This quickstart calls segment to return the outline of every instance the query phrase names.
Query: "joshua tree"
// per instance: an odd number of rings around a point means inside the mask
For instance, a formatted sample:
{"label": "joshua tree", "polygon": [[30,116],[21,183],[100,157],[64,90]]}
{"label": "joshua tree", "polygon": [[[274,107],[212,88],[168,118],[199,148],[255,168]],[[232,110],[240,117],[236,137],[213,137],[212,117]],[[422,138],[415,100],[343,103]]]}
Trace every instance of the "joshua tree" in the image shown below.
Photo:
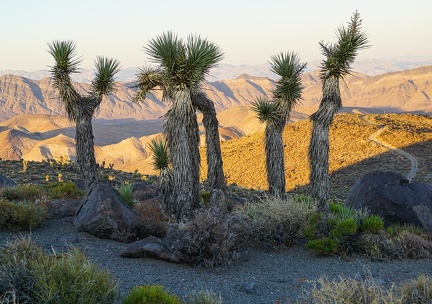
{"label": "joshua tree", "polygon": [[312,194],[313,198],[317,200],[319,210],[323,212],[328,212],[329,187],[328,161],[329,157],[329,129],[336,113],[340,110],[342,103],[339,84],[339,80],[342,79],[352,71],[350,67],[357,55],[358,50],[367,48],[368,39],[366,33],[360,30],[362,21],[358,12],[355,11],[347,27],[343,26],[337,29],[336,34],[339,42],[332,44],[319,43],[322,53],[325,57],[320,66],[320,76],[322,84],[322,95],[318,111],[310,116],[313,123],[313,129],[309,149],[310,178]]}
{"label": "joshua tree", "polygon": [[147,54],[158,66],[154,68],[144,68],[138,76],[138,85],[139,89],[136,96],[138,100],[145,98],[146,94],[158,87],[162,89],[163,99],[171,101],[171,106],[166,115],[165,131],[170,159],[173,169],[173,192],[176,214],[179,219],[190,215],[192,211],[199,203],[199,133],[195,107],[192,102],[192,95],[200,91],[200,86],[211,68],[217,64],[222,58],[223,54],[217,46],[199,36],[189,36],[187,41],[183,41],[170,31],[149,41],[148,45],[144,48]]}
{"label": "joshua tree", "polygon": [[203,119],[202,121],[205,129],[206,141],[207,170],[207,179],[211,190],[215,189],[224,190],[225,186],[225,178],[223,170],[223,165],[219,133],[219,124],[216,115],[214,104],[211,100],[207,98],[203,91],[192,92],[192,102],[196,109],[203,113]]}
{"label": "joshua tree", "polygon": [[86,189],[90,188],[94,182],[98,181],[98,177],[95,157],[94,152],[94,139],[92,127],[92,120],[95,111],[102,101],[103,97],[114,91],[114,76],[119,70],[119,62],[115,59],[103,57],[97,57],[95,61],[96,73],[95,77],[91,84],[88,96],[82,96],[77,92],[72,83],[70,75],[78,72],[78,66],[81,60],[76,58],[76,46],[74,42],[70,41],[54,41],[49,44],[49,53],[54,57],[55,65],[51,68],[51,72],[53,80],[53,87],[58,90],[60,96],[60,100],[64,103],[66,112],[69,119],[76,124],[76,159],[80,176],[84,182]]}
{"label": "joshua tree", "polygon": [[273,98],[270,102],[266,97],[259,98],[252,104],[252,108],[257,114],[260,121],[266,123],[265,136],[266,166],[268,184],[270,193],[284,198],[286,191],[286,187],[282,133],[290,114],[291,109],[300,101],[302,92],[301,75],[306,65],[301,63],[297,54],[288,52],[279,54],[271,57],[271,70],[282,78],[276,83],[276,87],[273,93]]}

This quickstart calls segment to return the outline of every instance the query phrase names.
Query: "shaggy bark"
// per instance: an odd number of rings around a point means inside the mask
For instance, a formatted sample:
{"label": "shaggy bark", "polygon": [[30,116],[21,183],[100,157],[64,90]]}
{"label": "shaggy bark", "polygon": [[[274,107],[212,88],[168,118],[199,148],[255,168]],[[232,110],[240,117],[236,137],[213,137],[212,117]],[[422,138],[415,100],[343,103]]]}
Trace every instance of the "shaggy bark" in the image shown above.
{"label": "shaggy bark", "polygon": [[206,152],[208,169],[207,172],[207,177],[210,189],[224,189],[226,185],[223,169],[223,163],[220,144],[219,129],[218,131],[219,124],[216,115],[216,111],[213,102],[209,99],[206,96],[203,92],[199,92],[192,95],[192,103],[199,111],[203,113],[203,122],[205,130],[206,140]]}
{"label": "shaggy bark", "polygon": [[284,164],[284,153],[282,135],[283,129],[286,121],[280,122],[274,122],[266,124],[265,135],[266,166],[268,185],[270,194],[283,198],[285,197],[286,189],[285,169]]}
{"label": "shaggy bark", "polygon": [[178,219],[191,216],[192,212],[199,204],[199,164],[200,160],[199,153],[199,132],[195,108],[192,104],[190,93],[185,90],[181,90],[174,93],[172,106],[165,117],[167,117],[165,129],[170,158],[173,168],[173,197],[175,204],[176,215]]}
{"label": "shaggy bark", "polygon": [[90,189],[93,184],[99,180],[94,150],[94,139],[92,125],[92,118],[97,107],[100,103],[102,98],[97,99],[95,98],[77,98],[74,103],[70,103],[70,111],[68,115],[72,117],[76,125],[76,132],[75,136],[76,146],[76,159],[80,176],[80,177],[84,182],[86,189]]}
{"label": "shaggy bark", "polygon": [[329,129],[336,113],[340,110],[342,103],[339,86],[339,78],[335,77],[331,77],[326,79],[323,85],[323,94],[319,109],[310,117],[313,122],[313,129],[309,147],[310,180],[312,196],[317,202],[319,211],[324,212],[328,212],[328,204],[330,187],[329,174]]}

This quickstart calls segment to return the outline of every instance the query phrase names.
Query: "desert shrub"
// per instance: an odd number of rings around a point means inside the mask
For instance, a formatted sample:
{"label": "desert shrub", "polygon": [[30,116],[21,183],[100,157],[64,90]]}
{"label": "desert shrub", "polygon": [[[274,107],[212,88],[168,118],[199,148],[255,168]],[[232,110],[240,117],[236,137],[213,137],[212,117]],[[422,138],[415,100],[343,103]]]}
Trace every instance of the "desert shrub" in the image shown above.
{"label": "desert shrub", "polygon": [[113,303],[117,296],[117,287],[110,273],[106,270],[99,269],[96,265],[92,263],[77,249],[72,248],[66,253],[49,255],[45,255],[37,263],[33,262],[31,266],[35,280],[34,287],[35,297],[39,303],[57,303],[61,304],[74,303]]}
{"label": "desert shrub", "polygon": [[378,233],[378,232],[383,230],[384,228],[384,223],[381,217],[380,217],[376,215],[370,215],[370,216],[363,220],[361,226],[361,230],[365,232]]}
{"label": "desert shrub", "polygon": [[203,290],[189,296],[186,302],[188,304],[223,304],[223,302],[221,296],[216,295],[213,291],[209,290]]}
{"label": "desert shrub", "polygon": [[15,303],[113,303],[117,296],[117,287],[110,274],[105,270],[101,270],[85,258],[83,254],[76,249],[72,249],[67,253],[47,255],[43,253],[42,249],[34,244],[29,237],[22,237],[7,243],[0,251],[0,294],[4,295],[4,301],[13,297],[19,300]]}
{"label": "desert shrub", "polygon": [[168,223],[167,240],[169,245],[174,253],[179,253],[184,256],[189,257],[191,263],[202,266],[211,267],[223,266],[229,264],[238,257],[239,251],[242,245],[242,239],[247,227],[244,216],[238,213],[226,213],[222,209],[215,207],[210,207],[196,210],[193,217],[178,223]]}
{"label": "desert shrub", "polygon": [[366,233],[362,234],[359,238],[357,247],[359,252],[372,259],[377,260],[385,260],[402,259],[405,255],[403,246],[395,239],[390,237],[385,231],[382,231],[377,234]]}
{"label": "desert shrub", "polygon": [[41,188],[35,185],[31,184],[22,184],[24,185],[19,185],[15,187],[7,188],[2,188],[0,191],[0,197],[10,201],[33,201],[42,194]]}
{"label": "desert shrub", "polygon": [[134,184],[133,183],[125,182],[121,182],[120,186],[117,189],[119,192],[124,202],[131,208],[135,205],[136,202],[134,201],[133,192],[133,188]]}
{"label": "desert shrub", "polygon": [[250,227],[248,238],[253,242],[265,246],[269,246],[290,245],[294,239],[302,235],[304,228],[308,221],[308,217],[316,210],[315,203],[299,201],[291,197],[285,200],[277,197],[264,197],[258,201],[241,206],[237,210],[247,216]]}
{"label": "desert shrub", "polygon": [[25,202],[12,202],[5,199],[0,199],[0,229],[15,230],[23,229],[27,230],[38,227],[45,218],[47,214],[45,207],[31,203]]}
{"label": "desert shrub", "polygon": [[402,233],[408,232],[422,237],[426,239],[427,238],[429,238],[428,233],[423,229],[415,225],[411,224],[397,224],[387,227],[386,231],[390,236],[395,237],[399,236]]}
{"label": "desert shrub", "polygon": [[416,234],[411,233],[407,231],[400,233],[396,240],[403,248],[404,258],[428,258],[432,257],[432,241]]}
{"label": "desert shrub", "polygon": [[372,278],[368,278],[364,280],[358,280],[347,277],[340,277],[339,279],[331,281],[324,277],[320,277],[315,283],[310,293],[304,295],[302,299],[296,303],[332,304],[336,303],[353,304],[368,304],[372,303],[391,304],[401,304],[403,303],[393,288],[387,289],[382,288],[376,284]]}
{"label": "desert shrub", "polygon": [[[0,248],[0,303],[32,303],[35,279],[32,272],[30,264],[41,259],[42,254],[42,250],[31,241],[30,237],[21,237],[8,242],[5,246]],[[9,300],[15,301],[16,302],[7,301]]]}
{"label": "desert shrub", "polygon": [[137,286],[132,289],[127,296],[123,299],[122,303],[125,304],[181,304],[180,300],[177,296],[170,294],[165,290],[164,290],[163,286],[157,285],[146,285],[144,286]]}
{"label": "desert shrub", "polygon": [[[378,233],[383,230],[384,224],[381,218],[374,215],[370,215],[365,211],[357,211],[349,207],[340,204],[330,203],[330,214],[325,214],[317,212],[310,216],[307,224],[304,230],[304,235],[308,240],[307,247],[317,253],[326,255],[331,254],[344,254],[354,252],[367,252],[368,255],[375,256],[380,256],[379,252],[380,244],[378,244],[380,238],[374,237],[361,237],[366,233]],[[367,249],[360,248],[365,245]]]}
{"label": "desert shrub", "polygon": [[52,198],[77,198],[81,197],[84,193],[84,192],[78,189],[75,183],[71,182],[55,182],[57,183],[53,183],[42,186],[44,190],[47,195]]}
{"label": "desert shrub", "polygon": [[421,275],[415,279],[402,283],[400,289],[400,297],[403,303],[417,303],[421,304],[432,303],[432,277]]}

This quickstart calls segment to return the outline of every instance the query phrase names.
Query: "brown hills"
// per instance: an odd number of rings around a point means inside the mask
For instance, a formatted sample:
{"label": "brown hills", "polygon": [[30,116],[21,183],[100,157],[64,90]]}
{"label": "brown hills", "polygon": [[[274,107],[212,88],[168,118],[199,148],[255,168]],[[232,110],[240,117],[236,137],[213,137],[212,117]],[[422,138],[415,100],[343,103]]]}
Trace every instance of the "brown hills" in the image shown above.
{"label": "brown hills", "polygon": [[[17,76],[7,75],[0,77],[0,158],[5,159],[17,159],[40,160],[67,156],[74,160],[74,126],[64,115],[64,110],[48,78],[37,81]],[[409,162],[384,148],[370,141],[368,137],[383,123],[391,127],[381,135],[393,145],[414,151],[423,160],[428,161],[431,124],[428,117],[412,115],[368,115],[369,120],[376,120],[378,125],[368,123],[358,115],[338,115],[331,132],[332,144],[330,167],[334,180],[342,181],[348,185],[365,170],[390,168],[409,171]],[[272,79],[242,75],[235,79],[207,83],[203,86],[209,97],[213,100],[218,111],[222,144],[225,171],[228,183],[236,183],[242,186],[265,189],[267,186],[264,171],[263,127],[249,109],[250,101],[257,96],[270,93],[275,84]],[[160,118],[166,111],[167,105],[161,102],[158,95],[147,98],[144,102],[132,103],[133,90],[130,84],[120,83],[116,94],[104,101],[97,112],[94,127],[97,162],[113,164],[115,168],[130,171],[138,170],[142,173],[153,173],[147,142],[162,130],[163,122]],[[341,85],[344,111],[357,113],[396,112],[411,112],[431,115],[432,111],[432,88],[429,84],[432,79],[432,66],[371,77],[360,74],[349,75]],[[310,123],[304,119],[318,107],[321,90],[318,72],[304,74],[304,86],[303,103],[291,114],[292,122],[285,129],[287,190],[308,184],[307,148],[310,135]],[[431,174],[421,168],[418,178],[428,180]],[[75,84],[82,94],[88,89],[88,84]],[[205,156],[203,152],[202,172],[205,173]]]}
{"label": "brown hills", "polygon": [[[345,83],[341,83],[341,91],[345,109],[349,111],[353,109],[380,112],[408,112],[426,114],[432,114],[432,87],[430,83],[432,79],[432,66],[427,66],[405,71],[389,73],[371,77],[361,74],[356,74],[346,77]],[[0,77],[0,122],[20,114],[35,114],[64,115],[64,110],[52,86],[51,78],[44,78],[40,80],[32,80],[19,76],[5,75]],[[270,93],[274,88],[275,82],[269,78],[249,76],[244,74],[234,79],[211,82],[204,84],[203,88],[209,97],[214,101],[217,112],[238,106],[247,106],[258,96]],[[131,83],[119,83],[116,94],[103,101],[94,118],[107,120],[120,119],[146,120],[159,118],[167,111],[167,105],[160,100],[160,93],[148,98],[142,102],[131,102],[134,91]],[[321,94],[321,85],[317,71],[309,73],[305,73],[303,77],[304,91],[302,104],[295,109],[301,113],[310,114],[317,108]],[[77,90],[84,94],[89,88],[88,84],[76,83]]]}

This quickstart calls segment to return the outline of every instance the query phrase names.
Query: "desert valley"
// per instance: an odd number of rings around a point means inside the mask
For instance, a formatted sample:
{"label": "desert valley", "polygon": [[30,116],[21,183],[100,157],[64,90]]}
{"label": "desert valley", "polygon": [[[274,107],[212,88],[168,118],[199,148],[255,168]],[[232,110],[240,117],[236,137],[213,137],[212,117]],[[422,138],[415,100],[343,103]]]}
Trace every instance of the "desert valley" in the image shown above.
{"label": "desert valley", "polygon": [[[352,115],[338,115],[331,133],[331,151],[330,168],[333,182],[343,178],[347,188],[365,171],[360,169],[370,165],[375,169],[395,166],[402,174],[409,169],[409,162],[400,160],[386,148],[371,141],[369,137],[384,125],[390,126],[380,137],[399,147],[404,147],[426,157],[432,137],[432,122],[430,118],[432,111],[432,66],[423,66],[417,68],[373,76],[357,73],[347,77],[341,85],[344,112]],[[0,157],[4,159],[17,160],[21,159],[38,161],[63,158],[75,159],[74,136],[74,125],[68,120],[49,77],[36,80],[9,74],[0,76]],[[252,101],[259,96],[269,94],[275,87],[275,81],[268,77],[259,77],[243,74],[233,79],[205,82],[204,89],[207,95],[215,104],[219,120],[225,173],[228,182],[251,188],[266,189],[262,125],[249,108]],[[103,101],[94,118],[94,131],[96,147],[96,158],[98,163],[113,164],[115,169],[146,174],[154,174],[148,142],[163,131],[163,116],[169,106],[161,101],[161,95],[150,96],[143,102],[133,102],[134,89],[132,82],[122,82],[117,85],[116,93]],[[284,133],[287,182],[287,190],[306,185],[308,181],[307,148],[309,142],[311,126],[307,117],[317,109],[321,94],[321,85],[317,70],[303,74],[304,93],[302,103],[294,111]],[[430,181],[430,163],[422,158],[420,166],[422,181]],[[88,83],[75,83],[80,92],[88,91]],[[388,113],[404,113],[421,115],[388,115]],[[202,173],[205,174],[205,161],[202,161]],[[257,165],[251,167],[251,160]]]}

